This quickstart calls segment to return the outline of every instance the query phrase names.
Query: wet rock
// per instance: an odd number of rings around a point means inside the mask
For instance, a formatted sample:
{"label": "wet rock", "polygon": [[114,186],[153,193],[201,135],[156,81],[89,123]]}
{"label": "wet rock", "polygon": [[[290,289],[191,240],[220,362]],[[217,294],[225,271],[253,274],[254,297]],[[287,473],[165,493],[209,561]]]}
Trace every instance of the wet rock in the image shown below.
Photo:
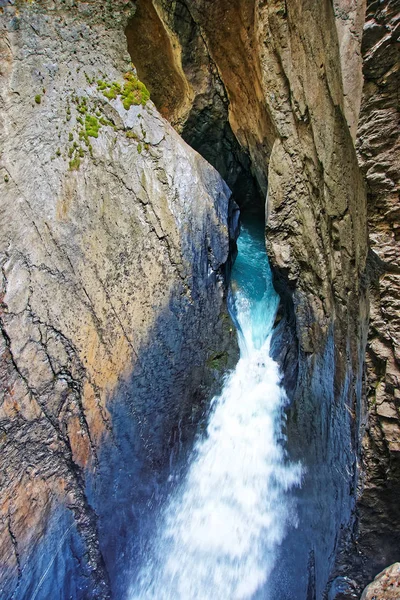
{"label": "wet rock", "polygon": [[360,164],[366,179],[370,252],[367,267],[370,292],[370,320],[366,358],[367,373],[366,380],[367,413],[362,444],[362,478],[359,489],[358,522],[355,532],[357,544],[349,547],[343,558],[347,566],[347,573],[358,582],[360,590],[386,565],[397,560],[400,541],[400,514],[398,504],[400,489],[400,432],[399,409],[400,365],[398,349],[400,342],[399,298],[400,294],[400,242],[398,232],[399,210],[399,166],[398,91],[399,87],[398,42],[399,2],[386,0],[382,2],[368,2],[362,44],[364,85],[357,139],[357,150]]}
{"label": "wet rock", "polygon": [[400,596],[400,563],[395,563],[387,568],[377,575],[372,583],[368,585],[361,596],[361,600],[397,600]]}
{"label": "wet rock", "polygon": [[336,577],[330,585],[328,595],[328,600],[348,600],[352,598],[356,599],[360,596],[357,594],[355,582],[350,579],[346,577]]}

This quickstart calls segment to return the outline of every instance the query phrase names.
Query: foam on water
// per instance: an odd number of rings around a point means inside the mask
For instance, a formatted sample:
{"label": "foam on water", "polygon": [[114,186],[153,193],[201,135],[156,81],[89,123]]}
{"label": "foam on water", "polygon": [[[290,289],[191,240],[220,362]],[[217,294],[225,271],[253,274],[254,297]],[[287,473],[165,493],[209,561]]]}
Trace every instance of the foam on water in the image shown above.
{"label": "foam on water", "polygon": [[253,598],[257,591],[263,588],[263,599],[268,595],[268,576],[273,568],[277,549],[284,537],[288,522],[295,520],[288,490],[301,482],[301,467],[288,462],[283,446],[283,438],[281,433],[286,396],[281,387],[278,367],[269,354],[271,332],[278,304],[278,298],[274,290],[264,244],[262,229],[246,226],[242,230],[238,243],[238,256],[232,273],[231,311],[239,333],[240,359],[235,369],[226,379],[221,395],[213,399],[206,436],[196,443],[186,477],[173,493],[161,515],[158,530],[149,556],[145,558],[137,579],[129,593],[128,600],[235,600]]}

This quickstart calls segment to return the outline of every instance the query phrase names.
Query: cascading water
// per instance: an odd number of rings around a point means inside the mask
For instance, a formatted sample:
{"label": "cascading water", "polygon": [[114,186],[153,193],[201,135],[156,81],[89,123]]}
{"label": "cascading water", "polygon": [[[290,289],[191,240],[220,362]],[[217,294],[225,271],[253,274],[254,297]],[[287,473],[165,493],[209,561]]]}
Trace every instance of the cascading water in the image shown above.
{"label": "cascading water", "polygon": [[280,385],[278,366],[269,355],[271,332],[278,304],[278,297],[274,290],[263,238],[263,230],[250,223],[243,227],[238,243],[238,256],[233,269],[230,297],[231,312],[239,333],[240,358],[235,370],[227,376],[221,395],[213,399],[206,436],[198,441],[193,451],[187,475],[173,493],[161,515],[158,529],[149,555],[144,561],[137,579],[128,596],[129,600],[225,600],[256,598],[262,590],[262,598],[268,598],[268,577],[274,565],[277,550],[284,537],[288,522],[295,520],[288,492],[290,488],[300,483],[301,467],[288,462],[283,446],[282,425],[286,396]]}

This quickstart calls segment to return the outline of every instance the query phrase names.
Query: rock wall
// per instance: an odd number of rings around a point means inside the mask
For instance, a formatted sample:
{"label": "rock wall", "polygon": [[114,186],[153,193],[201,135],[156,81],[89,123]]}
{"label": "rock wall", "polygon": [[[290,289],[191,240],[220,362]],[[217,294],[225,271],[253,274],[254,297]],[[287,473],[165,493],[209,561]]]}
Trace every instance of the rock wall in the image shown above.
{"label": "rock wall", "polygon": [[400,531],[400,514],[398,501],[400,492],[400,424],[399,420],[400,392],[400,240],[399,219],[400,215],[399,192],[400,152],[398,96],[400,83],[399,70],[399,46],[398,37],[400,14],[399,1],[386,0],[382,2],[368,1],[362,45],[364,84],[357,143],[359,161],[367,182],[368,218],[370,250],[368,260],[368,274],[370,282],[370,324],[366,356],[367,376],[366,392],[368,417],[363,442],[363,480],[359,490],[357,540],[353,553],[354,560],[348,572],[362,587],[386,566],[399,559]]}
{"label": "rock wall", "polygon": [[[280,351],[292,400],[288,415],[288,442],[293,456],[301,460],[306,470],[298,505],[299,527],[289,536],[288,547],[282,555],[292,592],[306,598],[321,598],[333,567],[342,532],[351,525],[357,476],[358,428],[360,423],[364,352],[368,315],[366,292],[363,282],[367,250],[365,191],[351,135],[352,122],[349,116],[349,103],[345,101],[343,73],[340,67],[340,57],[346,45],[339,42],[337,19],[331,3],[293,2],[267,2],[259,14],[259,43],[266,102],[278,133],[273,144],[268,170],[269,188],[268,198],[267,247],[277,275],[276,283],[286,303],[285,316],[276,333],[278,345],[284,340],[287,352]],[[278,576],[275,589],[280,590]]]}
{"label": "rock wall", "polygon": [[126,2],[0,2],[0,190],[1,200],[0,261],[1,400],[0,411],[1,474],[0,483],[0,596],[5,599],[51,598],[56,588],[58,599],[122,597],[124,569],[132,568],[127,557],[135,541],[139,499],[153,491],[150,470],[160,472],[177,435],[177,424],[193,419],[214,376],[208,360],[234,349],[224,307],[224,271],[233,229],[229,233],[230,192],[218,173],[182,141],[149,101],[130,64],[124,29],[132,7]]}
{"label": "rock wall", "polygon": [[[127,34],[131,55],[140,75],[150,88],[158,90],[155,101],[159,109],[171,122],[186,141],[197,150],[217,169],[227,182],[236,200],[241,206],[262,211],[267,187],[265,168],[268,149],[263,147],[266,138],[263,132],[257,131],[267,123],[262,95],[255,96],[253,85],[257,79],[254,75],[255,66],[247,36],[241,33],[244,18],[249,31],[254,31],[253,23],[254,17],[252,3],[234,2],[227,10],[226,3],[214,3],[137,0],[137,12],[127,28]],[[153,60],[148,57],[159,57],[156,62],[162,62],[162,69],[153,68]],[[146,40],[143,48],[133,41],[142,37]],[[254,152],[261,156],[259,161],[251,160]],[[239,97],[237,102],[232,102],[232,93]],[[185,102],[182,98],[181,89],[186,91]],[[252,135],[252,143],[246,142]],[[172,81],[180,83],[171,86]]]}

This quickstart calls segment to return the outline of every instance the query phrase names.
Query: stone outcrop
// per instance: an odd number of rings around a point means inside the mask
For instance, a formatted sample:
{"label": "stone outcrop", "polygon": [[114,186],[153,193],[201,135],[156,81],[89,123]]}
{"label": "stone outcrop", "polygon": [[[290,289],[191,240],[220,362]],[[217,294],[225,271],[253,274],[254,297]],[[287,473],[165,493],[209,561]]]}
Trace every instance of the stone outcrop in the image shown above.
{"label": "stone outcrop", "polygon": [[367,586],[362,595],[360,600],[397,600],[400,596],[400,563],[395,563],[377,575],[372,583]]}
{"label": "stone outcrop", "polygon": [[[131,565],[123,556],[134,540],[140,494],[153,485],[148,473],[159,472],[171,452],[178,424],[194,419],[214,374],[208,359],[234,348],[224,308],[224,272],[229,250],[230,192],[218,173],[187,145],[157,111],[132,70],[123,31],[132,6],[123,0],[112,2],[32,2],[0,3],[0,188],[2,217],[0,238],[1,290],[0,327],[1,367],[0,441],[1,445],[0,514],[0,597],[5,598],[51,598],[56,587],[60,598],[118,598],[118,580]],[[133,96],[123,95],[131,84]]]}

